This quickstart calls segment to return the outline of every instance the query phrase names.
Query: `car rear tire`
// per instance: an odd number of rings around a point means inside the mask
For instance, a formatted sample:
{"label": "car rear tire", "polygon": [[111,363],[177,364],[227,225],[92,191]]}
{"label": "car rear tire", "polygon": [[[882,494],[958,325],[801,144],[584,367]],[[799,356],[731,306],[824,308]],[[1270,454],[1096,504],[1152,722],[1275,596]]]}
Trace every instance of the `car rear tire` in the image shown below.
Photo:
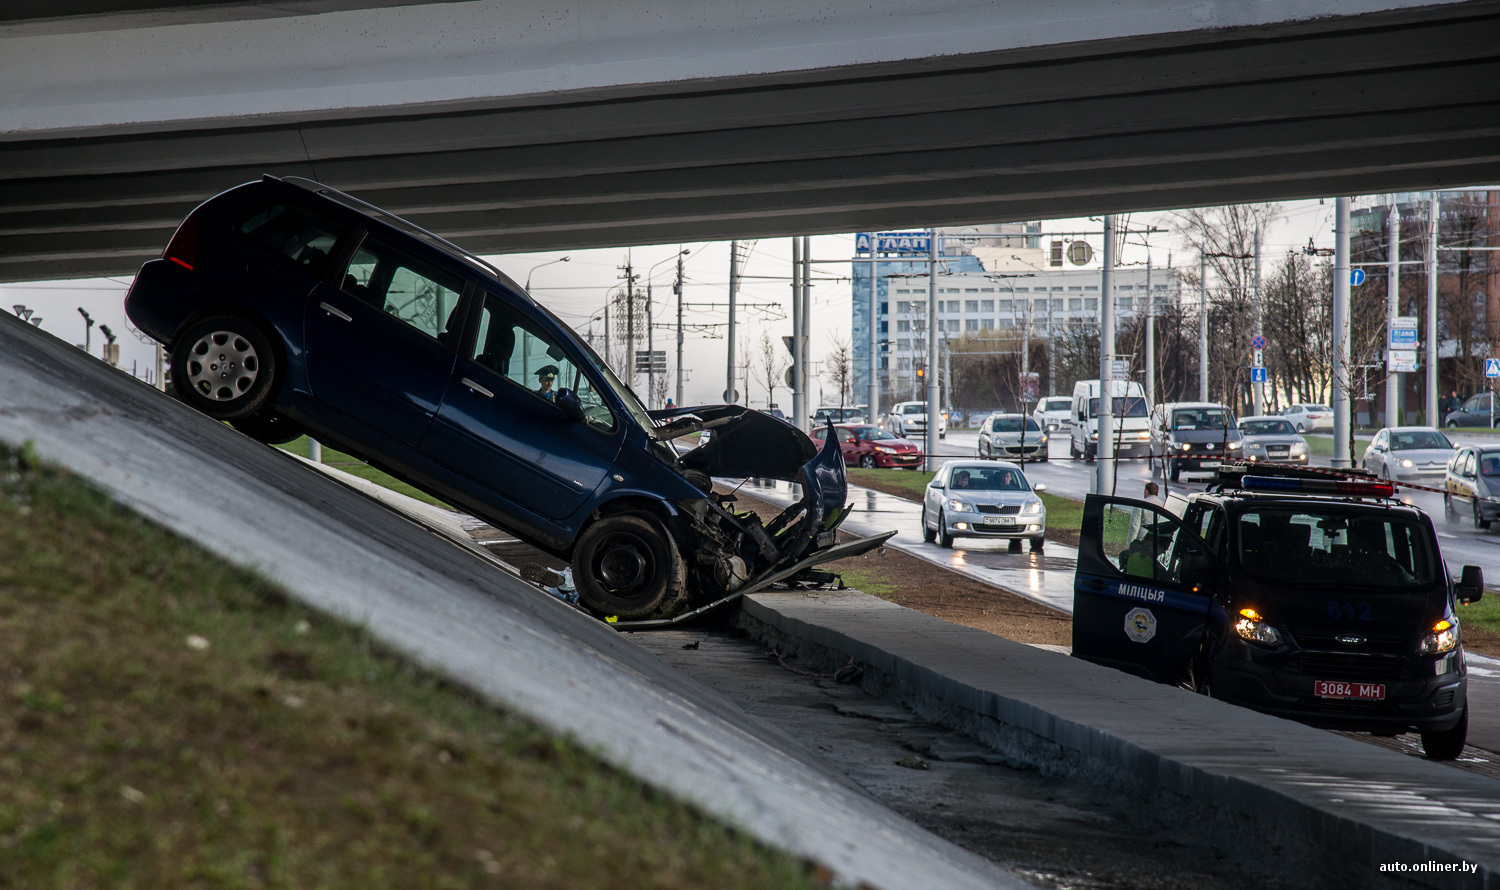
{"label": "car rear tire", "polygon": [[936,538],[940,547],[947,549],[953,546],[954,539],[947,531],[945,515],[940,511],[937,522]]}
{"label": "car rear tire", "polygon": [[859,467],[867,469],[873,469],[877,467],[875,456],[866,454],[868,455],[862,455],[859,460]]}
{"label": "car rear tire", "polygon": [[180,399],[205,414],[220,421],[232,421],[250,417],[263,409],[275,393],[280,369],[271,341],[257,325],[242,317],[226,315],[206,318],[190,326],[179,335],[171,356],[172,383]]}
{"label": "car rear tire", "polygon": [[643,515],[622,513],[604,516],[586,528],[580,536],[573,555],[572,568],[581,603],[596,614],[631,620],[671,616],[687,601],[686,567],[678,552],[675,541],[655,519]]}
{"label": "car rear tire", "polygon": [[1458,429],[1458,424],[1454,421],[1451,420],[1446,423],[1447,428],[1452,429]]}
{"label": "car rear tire", "polygon": [[240,432],[265,444],[272,445],[286,444],[295,440],[304,434],[303,428],[294,421],[274,413],[263,413],[231,421],[231,425]]}
{"label": "car rear tire", "polygon": [[1420,734],[1424,752],[1430,759],[1442,761],[1454,760],[1461,755],[1466,741],[1468,725],[1468,715],[1466,707],[1459,722],[1449,730]]}
{"label": "car rear tire", "polygon": [[922,513],[922,530],[923,540],[928,543],[933,543],[936,539],[937,533],[935,529],[931,528],[927,525],[927,515],[925,507]]}
{"label": "car rear tire", "polygon": [[1304,424],[1299,422],[1296,426],[1296,430],[1299,434],[1306,432]]}

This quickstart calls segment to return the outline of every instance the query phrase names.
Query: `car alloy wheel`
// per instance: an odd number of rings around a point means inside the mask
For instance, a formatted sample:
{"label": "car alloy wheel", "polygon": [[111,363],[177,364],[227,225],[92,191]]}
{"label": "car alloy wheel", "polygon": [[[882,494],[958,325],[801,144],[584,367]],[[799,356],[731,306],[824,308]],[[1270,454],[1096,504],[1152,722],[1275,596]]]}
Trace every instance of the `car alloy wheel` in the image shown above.
{"label": "car alloy wheel", "polygon": [[954,539],[947,531],[946,521],[944,512],[940,510],[938,515],[936,536],[938,544],[945,549],[953,546]]}
{"label": "car alloy wheel", "polygon": [[260,412],[274,395],[279,371],[276,354],[269,339],[255,324],[244,318],[226,315],[203,319],[180,333],[172,352],[172,381],[174,389],[182,400],[215,419],[229,421],[243,419]]}
{"label": "car alloy wheel", "polygon": [[868,469],[876,468],[877,464],[874,456],[866,454],[860,457],[859,462],[860,467]]}
{"label": "car alloy wheel", "polygon": [[935,541],[937,535],[936,530],[929,526],[927,520],[927,512],[924,506],[922,513],[922,530],[923,540],[928,543]]}

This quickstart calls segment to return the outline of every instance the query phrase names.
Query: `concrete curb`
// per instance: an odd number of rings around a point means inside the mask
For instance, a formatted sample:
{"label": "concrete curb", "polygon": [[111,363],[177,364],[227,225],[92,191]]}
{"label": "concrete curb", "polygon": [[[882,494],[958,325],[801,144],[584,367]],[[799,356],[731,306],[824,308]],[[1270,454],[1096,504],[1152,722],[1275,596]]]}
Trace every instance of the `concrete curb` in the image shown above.
{"label": "concrete curb", "polygon": [[1138,793],[1158,808],[1177,808],[1189,818],[1211,818],[1231,843],[1270,842],[1277,857],[1289,852],[1336,874],[1338,860],[1377,872],[1388,863],[1469,863],[1468,873],[1405,872],[1393,877],[1436,887],[1500,887],[1500,781],[1414,758],[1014,642],[853,592],[760,593],[745,599],[743,620],[753,636],[832,666],[852,656],[926,717],[954,726],[1010,757],[1051,773]]}

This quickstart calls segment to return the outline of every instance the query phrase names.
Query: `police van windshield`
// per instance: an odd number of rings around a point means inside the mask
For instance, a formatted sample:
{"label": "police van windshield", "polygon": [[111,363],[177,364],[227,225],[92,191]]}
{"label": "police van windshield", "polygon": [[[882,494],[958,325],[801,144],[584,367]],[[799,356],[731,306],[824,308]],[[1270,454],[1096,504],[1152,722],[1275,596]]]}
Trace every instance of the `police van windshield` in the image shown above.
{"label": "police van windshield", "polygon": [[[1139,397],[1113,397],[1112,402],[1112,409],[1114,417],[1146,417],[1148,414],[1145,400]],[[1090,398],[1089,403],[1089,417],[1098,416],[1100,405],[1100,398]]]}
{"label": "police van windshield", "polygon": [[1439,563],[1426,531],[1412,520],[1381,514],[1364,514],[1308,508],[1304,509],[1265,509],[1245,513],[1238,521],[1239,554],[1242,567],[1253,576],[1294,586],[1346,585],[1396,592],[1431,586],[1438,579]]}

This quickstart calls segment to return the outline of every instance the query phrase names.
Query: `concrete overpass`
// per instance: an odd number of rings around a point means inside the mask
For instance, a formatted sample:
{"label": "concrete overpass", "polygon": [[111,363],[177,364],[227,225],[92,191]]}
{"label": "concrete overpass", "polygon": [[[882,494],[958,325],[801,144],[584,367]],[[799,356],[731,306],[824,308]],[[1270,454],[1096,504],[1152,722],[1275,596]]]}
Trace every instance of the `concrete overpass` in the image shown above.
{"label": "concrete overpass", "polygon": [[128,273],[163,247],[176,223],[203,197],[266,172],[312,176],[394,210],[481,252],[500,252],[978,222],[1460,185],[1500,179],[1500,2],[1120,0],[961,2],[957,0],[771,0],[758,4],[706,4],[692,0],[620,0],[567,7],[548,0],[240,0],[11,0],[0,13],[0,281]]}

